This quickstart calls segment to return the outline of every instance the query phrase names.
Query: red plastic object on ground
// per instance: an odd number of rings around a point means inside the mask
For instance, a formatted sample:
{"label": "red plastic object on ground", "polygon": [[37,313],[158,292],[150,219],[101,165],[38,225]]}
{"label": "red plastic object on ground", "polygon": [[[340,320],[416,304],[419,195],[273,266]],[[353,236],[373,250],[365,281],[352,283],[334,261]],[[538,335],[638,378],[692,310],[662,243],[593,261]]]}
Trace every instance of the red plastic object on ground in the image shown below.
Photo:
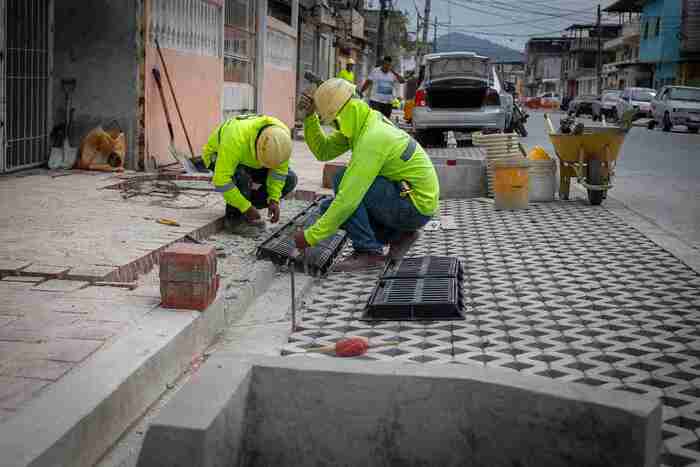
{"label": "red plastic object on ground", "polygon": [[[332,345],[311,349],[307,352],[316,352],[333,354],[338,357],[354,357],[364,355],[370,347],[369,344],[368,339],[358,336],[345,338]],[[392,345],[395,343],[385,344],[378,344],[377,347],[385,345]]]}
{"label": "red plastic object on ground", "polygon": [[187,309],[203,311],[214,301],[219,287],[219,277],[216,272],[217,271],[216,252],[213,246],[191,244],[187,243],[178,243],[163,251],[160,260],[160,275],[161,305],[165,308]]}

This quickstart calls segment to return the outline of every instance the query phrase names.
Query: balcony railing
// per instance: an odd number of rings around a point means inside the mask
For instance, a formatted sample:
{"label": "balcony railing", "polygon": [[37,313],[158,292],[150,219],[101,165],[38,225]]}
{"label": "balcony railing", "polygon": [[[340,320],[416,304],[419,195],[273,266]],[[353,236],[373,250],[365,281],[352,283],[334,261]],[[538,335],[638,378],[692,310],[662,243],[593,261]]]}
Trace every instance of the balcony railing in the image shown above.
{"label": "balcony railing", "polygon": [[597,38],[576,38],[571,43],[570,51],[591,50],[597,50],[598,43]]}
{"label": "balcony railing", "polygon": [[623,24],[622,33],[622,37],[626,40],[640,37],[640,22],[637,20],[631,22]]}

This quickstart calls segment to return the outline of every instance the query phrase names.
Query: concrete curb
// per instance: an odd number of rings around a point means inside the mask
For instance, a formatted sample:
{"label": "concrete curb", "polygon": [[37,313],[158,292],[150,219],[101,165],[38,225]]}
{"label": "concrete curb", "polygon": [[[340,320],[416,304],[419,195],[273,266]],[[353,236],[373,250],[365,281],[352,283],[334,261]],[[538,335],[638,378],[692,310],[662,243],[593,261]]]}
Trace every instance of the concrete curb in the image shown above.
{"label": "concrete curb", "polygon": [[116,340],[112,346],[98,353],[16,416],[0,426],[0,449],[3,466],[11,467],[30,466],[92,466],[134,422],[138,419],[189,366],[194,358],[208,347],[229,323],[240,319],[247,307],[268,288],[276,272],[276,267],[271,263],[259,262],[249,284],[241,288],[235,303],[227,303],[222,289],[213,304],[203,313],[187,311],[157,309],[150,313],[125,335]]}

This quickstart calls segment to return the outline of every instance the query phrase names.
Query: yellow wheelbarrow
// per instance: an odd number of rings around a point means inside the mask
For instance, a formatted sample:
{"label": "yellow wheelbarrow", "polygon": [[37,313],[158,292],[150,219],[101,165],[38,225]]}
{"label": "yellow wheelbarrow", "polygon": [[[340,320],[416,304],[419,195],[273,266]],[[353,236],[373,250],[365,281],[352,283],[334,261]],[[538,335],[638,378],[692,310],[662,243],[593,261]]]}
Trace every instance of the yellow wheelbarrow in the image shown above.
{"label": "yellow wheelbarrow", "polygon": [[615,167],[626,133],[625,128],[615,127],[602,127],[586,128],[582,134],[566,134],[556,133],[548,115],[545,115],[550,139],[555,149],[560,164],[560,182],[559,193],[560,199],[569,199],[571,178],[575,177],[579,183],[587,189],[588,199],[592,205],[600,205],[612,186],[612,180],[615,174]]}

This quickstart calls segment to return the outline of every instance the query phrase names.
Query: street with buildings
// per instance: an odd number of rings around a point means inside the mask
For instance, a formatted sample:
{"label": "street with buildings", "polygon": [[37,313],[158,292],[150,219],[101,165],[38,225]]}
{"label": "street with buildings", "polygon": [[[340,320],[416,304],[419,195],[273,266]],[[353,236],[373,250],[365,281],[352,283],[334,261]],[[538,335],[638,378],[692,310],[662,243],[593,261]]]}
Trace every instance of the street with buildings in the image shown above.
{"label": "street with buildings", "polygon": [[0,466],[133,467],[242,465],[483,466],[699,466],[700,457],[700,0],[515,1],[439,0],[353,0],[0,0]]}

